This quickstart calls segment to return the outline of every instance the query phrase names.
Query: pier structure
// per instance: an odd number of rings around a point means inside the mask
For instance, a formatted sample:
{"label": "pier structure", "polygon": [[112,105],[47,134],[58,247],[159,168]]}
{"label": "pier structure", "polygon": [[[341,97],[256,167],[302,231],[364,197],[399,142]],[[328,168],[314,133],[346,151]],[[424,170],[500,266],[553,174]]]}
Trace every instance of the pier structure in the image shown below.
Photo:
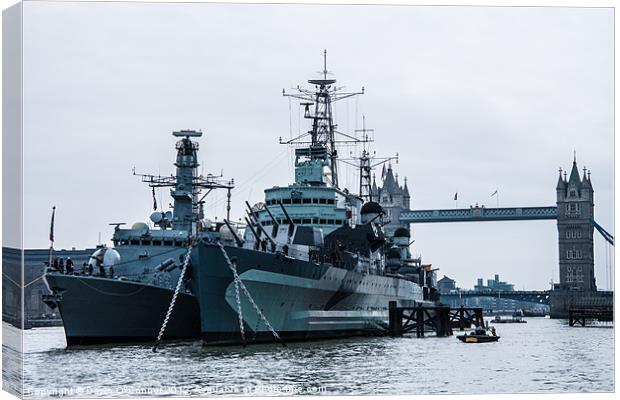
{"label": "pier structure", "polygon": [[599,306],[593,305],[583,306],[573,305],[569,307],[569,324],[571,327],[578,324],[584,327],[590,322],[595,320],[601,322],[613,322],[613,306],[605,305]]}
{"label": "pier structure", "polygon": [[420,305],[412,307],[398,307],[396,301],[389,301],[389,317],[388,334],[392,337],[401,337],[405,334],[415,332],[417,338],[425,337],[425,332],[435,332],[437,337],[443,337],[453,335],[453,328],[457,328],[462,331],[473,326],[483,326],[484,322],[483,318],[482,309],[478,307],[474,308],[468,307],[451,308],[450,306],[442,305],[431,306],[425,305]]}
{"label": "pier structure", "polygon": [[465,209],[410,210],[410,195],[408,186],[400,187],[390,167],[383,181],[383,187],[373,188],[379,196],[380,203],[388,215],[391,224],[385,229],[388,231],[418,223],[435,223],[550,220],[556,221],[558,232],[558,259],[560,282],[554,285],[553,290],[547,295],[538,296],[537,302],[551,302],[551,317],[568,318],[568,306],[582,297],[609,299],[608,295],[598,291],[594,272],[594,229],[596,229],[609,244],[613,246],[614,238],[594,220],[594,191],[589,170],[584,167],[582,177],[575,157],[569,174],[560,168],[556,189],[556,204],[536,207],[499,207],[495,208],[476,205]]}

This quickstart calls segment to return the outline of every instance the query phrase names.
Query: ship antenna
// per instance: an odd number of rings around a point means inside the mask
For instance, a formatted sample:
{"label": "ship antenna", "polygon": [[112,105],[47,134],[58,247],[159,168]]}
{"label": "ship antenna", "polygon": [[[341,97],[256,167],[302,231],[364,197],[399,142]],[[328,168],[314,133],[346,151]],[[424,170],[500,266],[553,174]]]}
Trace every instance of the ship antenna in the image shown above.
{"label": "ship antenna", "polygon": [[324,79],[327,80],[327,73],[328,75],[327,66],[327,51],[325,48],[323,53],[324,63],[324,67],[323,71]]}

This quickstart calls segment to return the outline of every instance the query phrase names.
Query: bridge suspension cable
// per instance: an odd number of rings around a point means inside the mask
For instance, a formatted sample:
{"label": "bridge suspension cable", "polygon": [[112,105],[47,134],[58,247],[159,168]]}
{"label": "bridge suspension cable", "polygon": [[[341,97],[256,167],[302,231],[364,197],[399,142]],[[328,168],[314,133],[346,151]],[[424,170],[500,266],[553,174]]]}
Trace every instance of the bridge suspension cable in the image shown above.
{"label": "bridge suspension cable", "polygon": [[614,237],[597,223],[591,217],[589,220],[590,222],[603,237],[605,240],[613,246],[614,244]]}

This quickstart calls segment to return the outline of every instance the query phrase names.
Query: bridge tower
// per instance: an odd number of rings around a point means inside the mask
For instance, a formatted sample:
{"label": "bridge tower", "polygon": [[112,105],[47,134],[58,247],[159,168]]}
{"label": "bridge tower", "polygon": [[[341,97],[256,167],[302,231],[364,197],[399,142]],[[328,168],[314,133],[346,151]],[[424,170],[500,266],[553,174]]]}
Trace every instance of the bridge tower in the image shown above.
{"label": "bridge tower", "polygon": [[557,197],[557,224],[559,239],[559,263],[560,281],[558,289],[567,290],[596,291],[596,283],[594,273],[594,263],[593,226],[591,222],[594,217],[594,193],[590,178],[590,173],[584,166],[582,178],[580,175],[575,157],[568,180],[560,168],[558,182],[556,187]]}

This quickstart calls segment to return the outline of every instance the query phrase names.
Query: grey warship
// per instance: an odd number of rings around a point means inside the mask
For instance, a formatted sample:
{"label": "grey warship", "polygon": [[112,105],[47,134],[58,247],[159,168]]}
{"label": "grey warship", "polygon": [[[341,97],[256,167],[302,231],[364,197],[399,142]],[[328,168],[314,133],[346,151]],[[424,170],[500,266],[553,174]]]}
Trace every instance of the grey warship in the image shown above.
{"label": "grey warship", "polygon": [[[379,334],[386,329],[388,317],[388,303],[395,300],[399,306],[410,306],[431,302],[429,282],[431,273],[413,260],[409,251],[409,231],[404,228],[397,229],[392,237],[386,237],[382,228],[388,218],[380,205],[373,200],[370,182],[371,157],[365,149],[360,158],[360,194],[354,194],[338,185],[338,133],[332,117],[333,102],[362,93],[343,93],[335,84],[335,79],[328,79],[325,63],[322,78],[309,80],[314,89],[297,88],[298,92],[290,95],[302,100],[306,117],[312,125],[308,132],[284,144],[295,146],[295,183],[265,189],[265,201],[248,208],[244,236],[235,238],[235,243],[227,244],[212,238],[197,241],[191,254],[191,285],[199,303],[203,345],[221,345],[260,342],[316,339]],[[343,141],[354,140],[348,135]]]}
{"label": "grey warship", "polygon": [[[152,341],[157,336],[180,274],[180,267],[187,251],[188,237],[214,238],[227,242],[226,229],[220,229],[220,225],[205,219],[203,207],[205,196],[214,189],[228,189],[228,199],[234,183],[212,175],[203,176],[198,174],[198,138],[202,136],[202,132],[185,130],[173,132],[176,141],[176,174],[168,176],[134,174],[151,187],[171,187],[170,194],[174,201],[172,211],[156,210],[150,215],[151,223],[137,222],[127,229],[120,223],[115,223],[112,239],[113,247],[100,247],[92,254],[84,270],[67,274],[50,267],[46,270],[44,279],[52,294],[44,295],[44,300],[51,308],[58,308],[62,318],[68,346],[113,343]],[[188,286],[183,284],[166,331],[165,339],[195,339],[200,337],[200,318],[198,302]],[[206,194],[201,197],[201,190],[207,190]]]}

